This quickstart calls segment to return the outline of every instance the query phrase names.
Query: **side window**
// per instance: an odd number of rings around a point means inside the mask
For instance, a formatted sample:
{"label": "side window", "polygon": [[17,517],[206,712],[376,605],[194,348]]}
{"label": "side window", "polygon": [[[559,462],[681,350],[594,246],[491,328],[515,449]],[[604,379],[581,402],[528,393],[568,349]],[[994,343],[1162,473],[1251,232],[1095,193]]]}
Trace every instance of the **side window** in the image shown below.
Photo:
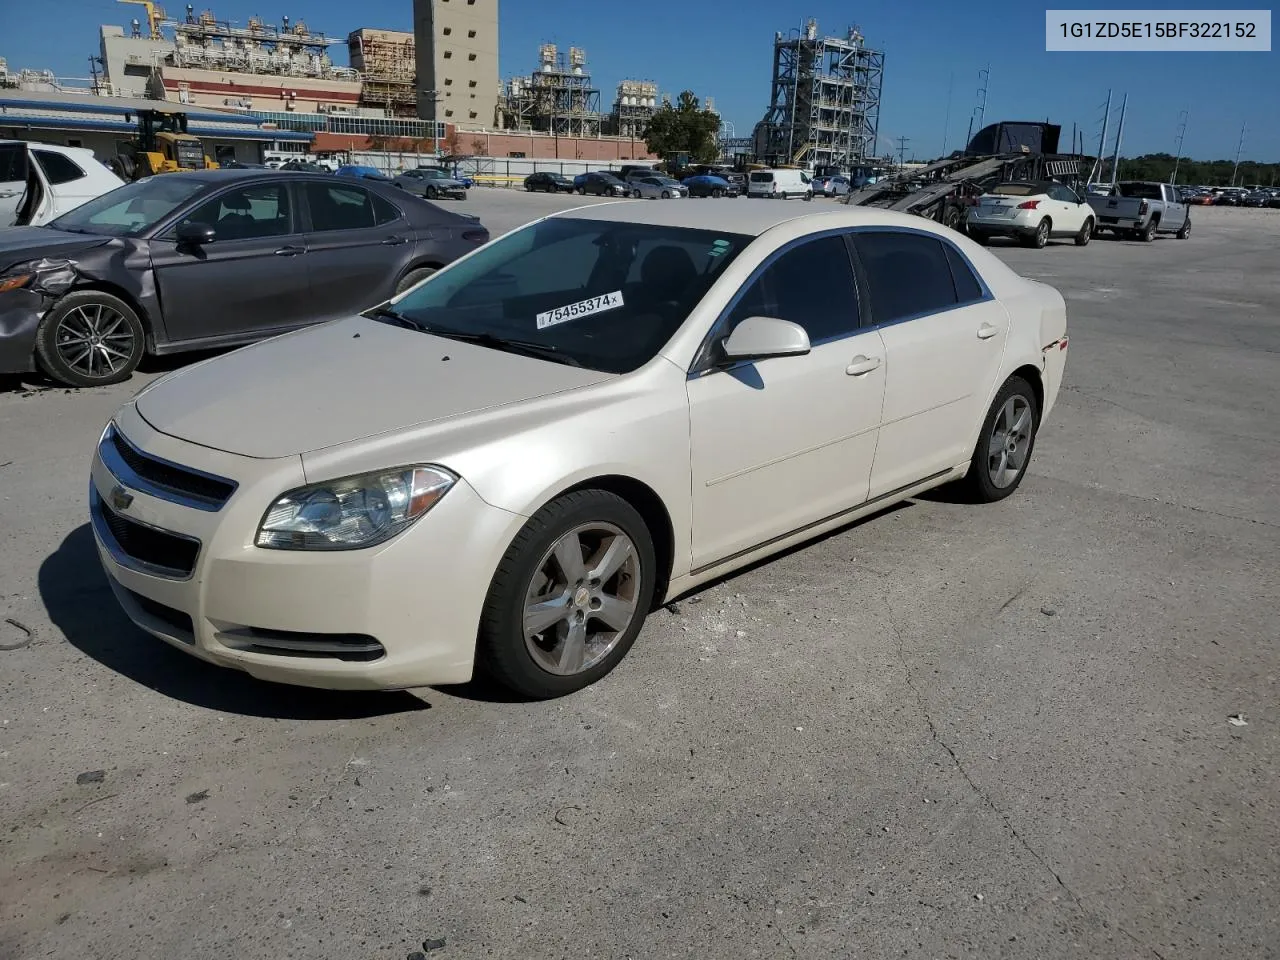
{"label": "side window", "polygon": [[27,152],[25,144],[0,144],[0,183],[25,181],[27,177]]}
{"label": "side window", "polygon": [[47,151],[35,150],[33,152],[50,185],[58,185],[75,181],[86,176],[83,170],[75,163],[67,157],[61,154]]}
{"label": "side window", "polygon": [[973,302],[983,299],[983,290],[972,269],[958,251],[950,244],[943,244],[951,270],[957,296],[958,304],[964,304]]}
{"label": "side window", "polygon": [[203,223],[214,227],[219,241],[241,240],[285,235],[292,232],[289,193],[285,183],[253,185],[225,192],[205,203],[183,218],[183,222]]}
{"label": "side window", "polygon": [[373,204],[376,224],[380,226],[394,222],[401,219],[401,211],[389,201],[375,194],[373,198]]}
{"label": "side window", "polygon": [[377,221],[370,193],[362,187],[309,182],[303,187],[310,211],[313,230],[328,231],[371,228]]}
{"label": "side window", "polygon": [[805,329],[812,344],[854,333],[859,327],[858,299],[852,267],[844,240],[838,236],[829,236],[806,242],[782,254],[751,283],[729,316],[726,335],[741,321],[753,315],[769,316],[798,323]]}
{"label": "side window", "polygon": [[854,245],[865,272],[875,323],[883,324],[919,315],[944,311],[957,305],[956,290],[943,242],[923,234],[888,231],[854,233]]}

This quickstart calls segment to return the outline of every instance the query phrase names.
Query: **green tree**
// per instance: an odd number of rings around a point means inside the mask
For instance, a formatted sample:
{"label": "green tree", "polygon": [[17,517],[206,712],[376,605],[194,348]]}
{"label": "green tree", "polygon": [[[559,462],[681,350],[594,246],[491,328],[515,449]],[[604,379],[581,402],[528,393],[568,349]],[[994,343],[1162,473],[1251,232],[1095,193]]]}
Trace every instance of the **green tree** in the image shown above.
{"label": "green tree", "polygon": [[645,131],[644,138],[649,151],[665,159],[674,159],[678,154],[687,153],[691,163],[710,163],[718,159],[720,119],[716,113],[702,108],[698,99],[692,92],[687,90],[680,93],[675,104],[665,104],[653,114]]}

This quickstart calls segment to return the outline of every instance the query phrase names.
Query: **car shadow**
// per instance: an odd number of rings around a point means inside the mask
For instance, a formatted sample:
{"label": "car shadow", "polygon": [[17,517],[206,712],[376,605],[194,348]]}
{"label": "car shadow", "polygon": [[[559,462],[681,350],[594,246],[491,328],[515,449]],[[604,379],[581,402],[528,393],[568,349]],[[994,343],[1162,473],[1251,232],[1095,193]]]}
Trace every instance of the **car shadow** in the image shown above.
{"label": "car shadow", "polygon": [[38,591],[52,623],[75,648],[113,671],[173,699],[220,712],[278,719],[307,720],[363,719],[430,708],[429,704],[406,692],[355,692],[318,690],[261,681],[237,671],[204,663],[147,634],[129,620],[117,603],[101,567],[91,529],[87,523],[74,530],[42,564],[38,576]]}

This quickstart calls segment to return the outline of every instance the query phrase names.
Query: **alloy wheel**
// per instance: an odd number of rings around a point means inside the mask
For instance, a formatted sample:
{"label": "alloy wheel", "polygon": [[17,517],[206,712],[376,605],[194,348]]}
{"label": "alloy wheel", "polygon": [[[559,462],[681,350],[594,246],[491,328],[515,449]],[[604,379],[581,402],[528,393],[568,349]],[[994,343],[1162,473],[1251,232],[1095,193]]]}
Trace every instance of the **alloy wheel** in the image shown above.
{"label": "alloy wheel", "polygon": [[1015,394],[1007,400],[994,420],[987,447],[988,474],[993,486],[1004,490],[1017,480],[1026,462],[1031,444],[1033,419],[1030,405],[1025,398]]}
{"label": "alloy wheel", "polygon": [[577,526],[558,539],[539,562],[525,595],[523,626],[526,647],[535,664],[550,673],[566,677],[589,670],[610,654],[639,612],[637,600],[641,595],[641,568],[635,543],[618,527],[608,522],[591,522]]}
{"label": "alloy wheel", "polygon": [[135,351],[134,333],[125,317],[109,306],[102,304],[85,304],[70,311],[60,319],[55,338],[56,347],[60,358],[68,367],[90,378],[110,376],[127,364]]}

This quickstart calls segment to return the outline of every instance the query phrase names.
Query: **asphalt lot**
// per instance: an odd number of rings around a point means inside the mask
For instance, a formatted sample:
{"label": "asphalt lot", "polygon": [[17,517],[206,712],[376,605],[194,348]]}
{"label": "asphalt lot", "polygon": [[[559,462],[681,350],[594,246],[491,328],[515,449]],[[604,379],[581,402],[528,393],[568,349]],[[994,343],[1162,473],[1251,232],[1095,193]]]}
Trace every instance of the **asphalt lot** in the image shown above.
{"label": "asphalt lot", "polygon": [[[1192,239],[995,248],[1021,272],[1056,284],[1070,301],[1067,381],[1020,493],[999,504],[976,508],[931,495],[733,577],[653,617],[624,665],[598,686],[557,703],[512,704],[481,688],[348,696],[270,686],[190,659],[135,630],[115,605],[94,557],[84,506],[88,459],[103,423],[154,371],[114,388],[81,392],[8,382],[0,399],[0,958],[401,960],[425,939],[444,939],[439,957],[770,958],[1280,958],[1280,656],[1276,648],[1280,558],[1280,211],[1199,209]],[[495,234],[575,199],[493,192],[466,200]]]}

